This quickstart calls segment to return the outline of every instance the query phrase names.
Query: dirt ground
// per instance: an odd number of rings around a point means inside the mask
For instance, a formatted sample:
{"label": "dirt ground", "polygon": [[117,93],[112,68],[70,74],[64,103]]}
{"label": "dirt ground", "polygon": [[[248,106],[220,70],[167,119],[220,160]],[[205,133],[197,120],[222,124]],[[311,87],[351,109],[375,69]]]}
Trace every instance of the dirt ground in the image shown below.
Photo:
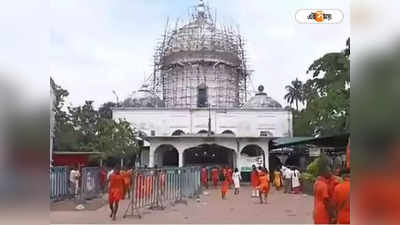
{"label": "dirt ground", "polygon": [[[270,192],[268,204],[260,204],[259,199],[251,198],[251,188],[248,186],[241,187],[239,195],[233,195],[233,190],[230,191],[226,200],[221,200],[220,189],[209,188],[208,195],[201,195],[200,202],[198,202],[194,199],[188,199],[187,204],[176,204],[173,206],[168,204],[166,209],[162,210],[154,210],[146,209],[142,210],[142,218],[133,217],[121,218],[128,205],[128,201],[124,200],[120,205],[117,221],[112,221],[109,217],[110,211],[107,204],[97,210],[73,211],[63,211],[59,209],[55,211],[50,211],[50,217],[51,223],[76,224],[102,224],[106,223],[125,224],[199,224],[211,223],[224,224],[309,224],[313,223],[312,217],[313,201],[313,197],[301,194],[297,195],[291,194],[285,194],[281,191],[277,191],[273,188]],[[107,199],[107,195],[102,198]]]}

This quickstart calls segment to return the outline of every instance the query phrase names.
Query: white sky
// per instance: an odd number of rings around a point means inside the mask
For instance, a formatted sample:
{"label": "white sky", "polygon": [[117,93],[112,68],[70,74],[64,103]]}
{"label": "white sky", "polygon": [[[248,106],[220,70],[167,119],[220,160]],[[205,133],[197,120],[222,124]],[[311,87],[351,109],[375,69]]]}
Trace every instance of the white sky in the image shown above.
{"label": "white sky", "polygon": [[[156,44],[165,26],[167,16],[173,21],[178,18],[186,18],[188,8],[197,4],[197,0],[73,0],[63,1],[51,1],[50,12],[50,74],[55,81],[70,92],[69,102],[76,106],[82,104],[86,100],[94,100],[96,107],[107,101],[116,101],[111,91],[115,89],[121,100],[134,90],[138,89],[143,81],[152,71],[152,58]],[[247,40],[247,51],[251,68],[255,70],[252,79],[254,88],[263,83],[267,93],[282,104],[287,105],[283,98],[286,92],[284,87],[297,77],[303,81],[311,77],[305,73],[310,64],[325,53],[344,49],[346,40],[350,34],[349,1],[345,0],[322,1],[318,0],[287,0],[283,1],[257,0],[209,0],[210,7],[217,9],[217,21],[240,26],[241,33]],[[344,14],[344,19],[341,24],[298,24],[295,19],[295,14],[298,9],[340,9]]]}

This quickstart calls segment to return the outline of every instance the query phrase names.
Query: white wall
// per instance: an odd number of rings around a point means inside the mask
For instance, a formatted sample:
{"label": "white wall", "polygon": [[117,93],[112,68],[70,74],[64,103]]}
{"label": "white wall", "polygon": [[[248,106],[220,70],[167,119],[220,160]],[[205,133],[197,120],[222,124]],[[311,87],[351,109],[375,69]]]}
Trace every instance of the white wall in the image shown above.
{"label": "white wall", "polygon": [[[202,130],[208,130],[208,125],[209,113],[208,109],[145,109],[132,108],[128,109],[113,109],[113,119],[125,119],[138,129],[150,136],[153,129],[156,136],[170,136],[176,130],[181,129],[187,134],[195,134]],[[256,137],[260,135],[260,131],[270,131],[274,137],[283,137],[292,136],[292,117],[291,112],[284,110],[251,110],[230,109],[226,110],[211,110],[211,128],[216,134],[220,134],[225,130],[230,130],[234,132],[237,137]]]}

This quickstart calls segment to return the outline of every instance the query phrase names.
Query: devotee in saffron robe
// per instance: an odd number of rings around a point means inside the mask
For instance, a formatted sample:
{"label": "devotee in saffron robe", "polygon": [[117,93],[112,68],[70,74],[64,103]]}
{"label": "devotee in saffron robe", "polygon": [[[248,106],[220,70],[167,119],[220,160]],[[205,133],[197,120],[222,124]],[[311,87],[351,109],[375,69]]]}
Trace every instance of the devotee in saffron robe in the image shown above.
{"label": "devotee in saffron robe", "polygon": [[229,181],[227,175],[228,175],[227,172],[225,177],[224,175],[224,179],[222,184],[221,189],[222,198],[223,200],[226,199],[226,194],[228,193],[230,184],[229,185]]}
{"label": "devotee in saffron robe", "polygon": [[126,195],[126,193],[128,194],[128,198],[130,198],[131,181],[132,177],[132,173],[133,173],[132,169],[128,169],[124,171],[124,174],[121,173],[122,176],[124,180],[125,190],[124,199]]}
{"label": "devotee in saffron robe", "polygon": [[328,178],[329,176],[328,172],[323,176],[319,176],[316,181],[314,185],[314,208],[313,215],[314,223],[317,224],[329,224],[331,221],[331,216],[329,210],[329,200],[327,176]]}
{"label": "devotee in saffron robe", "polygon": [[232,177],[233,173],[233,172],[232,168],[228,167],[227,172],[228,176],[227,174],[228,177],[229,185],[229,188],[233,183]]}
{"label": "devotee in saffron robe", "polygon": [[256,166],[254,165],[252,166],[251,181],[251,185],[253,189],[252,192],[252,196],[250,197],[258,197],[259,195],[259,190],[258,192],[257,186],[259,185],[258,174],[257,169],[256,171]]}
{"label": "devotee in saffron robe", "polygon": [[219,171],[217,167],[216,167],[212,169],[212,178],[214,186],[217,187],[219,178]]}
{"label": "devotee in saffron robe", "polygon": [[226,176],[227,176],[227,169],[228,168],[224,167],[222,169],[222,179],[220,180],[224,181]]}
{"label": "devotee in saffron robe", "polygon": [[120,171],[119,168],[115,168],[114,173],[110,175],[109,190],[109,204],[111,211],[110,218],[111,216],[113,220],[116,220],[116,216],[118,209],[119,201],[123,199],[123,197],[125,190],[125,186],[123,177],[120,175]]}
{"label": "devotee in saffron robe", "polygon": [[277,167],[274,172],[274,184],[276,188],[276,190],[280,190],[280,189],[282,185],[282,180],[281,173]]}
{"label": "devotee in saffron robe", "polygon": [[343,177],[344,181],[336,186],[333,195],[333,200],[335,204],[337,219],[337,223],[340,224],[350,224],[350,175],[348,170],[343,172],[345,172],[345,173]]}
{"label": "devotee in saffron robe", "polygon": [[260,203],[263,204],[265,198],[265,203],[267,203],[268,195],[270,187],[270,181],[268,169],[264,168],[259,172],[258,176],[259,184],[257,188],[259,191]]}
{"label": "devotee in saffron robe", "polygon": [[201,179],[204,187],[205,186],[208,190],[208,172],[206,168],[204,167],[203,166],[201,173]]}

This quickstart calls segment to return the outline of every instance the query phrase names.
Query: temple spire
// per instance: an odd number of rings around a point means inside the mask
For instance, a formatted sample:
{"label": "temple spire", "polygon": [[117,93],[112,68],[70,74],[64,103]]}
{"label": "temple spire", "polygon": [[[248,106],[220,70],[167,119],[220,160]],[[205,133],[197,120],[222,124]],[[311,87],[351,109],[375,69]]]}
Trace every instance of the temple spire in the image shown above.
{"label": "temple spire", "polygon": [[203,18],[205,17],[205,5],[203,0],[199,0],[199,2],[197,6],[197,11],[198,17]]}

